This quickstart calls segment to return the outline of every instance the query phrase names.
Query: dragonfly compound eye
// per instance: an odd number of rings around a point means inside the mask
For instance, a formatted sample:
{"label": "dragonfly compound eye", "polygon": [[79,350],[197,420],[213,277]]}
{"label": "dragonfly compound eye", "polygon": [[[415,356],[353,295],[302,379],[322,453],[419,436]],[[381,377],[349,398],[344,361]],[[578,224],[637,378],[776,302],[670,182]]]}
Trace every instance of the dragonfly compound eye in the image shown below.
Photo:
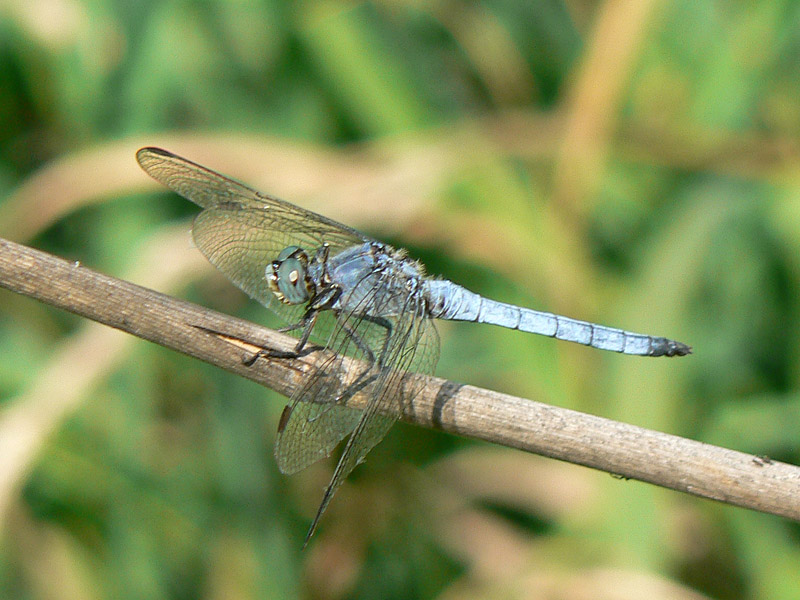
{"label": "dragonfly compound eye", "polygon": [[308,258],[304,251],[296,246],[289,246],[280,253],[277,259],[266,268],[266,273],[270,288],[282,303],[295,305],[307,302],[312,294],[313,288],[307,273]]}
{"label": "dragonfly compound eye", "polygon": [[284,248],[279,254],[276,260],[276,262],[280,263],[291,257],[295,257],[306,262],[307,264],[307,256],[303,249],[295,245],[291,245]]}

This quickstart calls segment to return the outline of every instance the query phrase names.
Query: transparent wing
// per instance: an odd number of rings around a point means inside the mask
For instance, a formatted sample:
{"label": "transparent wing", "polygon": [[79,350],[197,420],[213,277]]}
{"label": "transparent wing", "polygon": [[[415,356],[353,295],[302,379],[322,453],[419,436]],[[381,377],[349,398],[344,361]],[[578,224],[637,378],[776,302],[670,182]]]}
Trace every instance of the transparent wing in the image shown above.
{"label": "transparent wing", "polygon": [[354,229],[328,218],[285,201],[269,196],[203,166],[159,148],[147,147],[137,151],[137,160],[145,172],[164,185],[203,208],[209,208],[226,204],[234,204],[268,213],[276,228],[286,226],[293,230],[303,227],[310,229],[309,235],[320,243],[329,242],[333,249],[342,249],[351,245],[373,240]]}
{"label": "transparent wing", "polygon": [[[425,316],[421,300],[417,295],[407,294],[405,308],[400,315],[378,319],[359,318],[358,311],[340,315],[329,346],[333,354],[293,397],[288,405],[276,443],[276,458],[282,472],[295,472],[329,454],[340,440],[350,435],[307,537],[311,535],[334,493],[351,471],[386,434],[406,404],[418,394],[423,382],[419,374],[432,374],[439,352],[438,337],[432,322]],[[362,412],[345,407],[341,404],[358,391],[369,397],[366,409]],[[389,299],[384,286],[377,285],[374,293],[387,304]],[[348,357],[359,358],[361,367],[355,369]],[[313,445],[308,445],[307,440],[315,440]]]}
{"label": "transparent wing", "polygon": [[[398,370],[432,373],[438,354],[438,338],[432,324],[424,318],[421,302],[417,296],[406,294],[406,308],[400,316],[372,319],[359,316],[358,307],[352,313],[335,315],[335,323],[325,328],[333,331],[325,343],[329,351],[328,358],[308,377],[304,386],[292,396],[282,419],[276,444],[276,458],[282,473],[294,473],[330,454],[336,445],[355,428],[363,412],[342,405],[357,392],[375,397],[385,371]],[[379,312],[381,304],[390,304],[386,288],[380,282],[364,298],[364,303],[374,302]],[[410,400],[418,392],[406,381],[407,389],[396,391],[397,404],[391,414],[399,415],[402,399]],[[319,319],[330,318],[334,311],[319,314]],[[350,293],[361,294],[357,287]],[[370,296],[376,296],[383,301],[378,302]],[[406,355],[399,351],[406,347]]]}
{"label": "transparent wing", "polygon": [[198,247],[208,259],[249,296],[277,312],[290,322],[295,322],[302,309],[279,303],[270,290],[265,275],[265,269],[286,246],[295,245],[304,248],[311,254],[324,244],[328,244],[333,255],[346,248],[372,240],[357,231],[323,216],[261,193],[211,170],[161,149],[148,147],[137,151],[137,160],[148,174],[177,193],[205,209],[196,217],[193,229],[193,236]]}
{"label": "transparent wing", "polygon": [[329,358],[311,374],[302,388],[295,393],[285,408],[278,429],[275,453],[278,466],[283,474],[293,474],[330,455],[339,442],[354,430],[362,415],[362,411],[342,405],[342,399],[337,397],[340,391],[346,389],[348,377],[347,364],[340,355],[331,354]]}

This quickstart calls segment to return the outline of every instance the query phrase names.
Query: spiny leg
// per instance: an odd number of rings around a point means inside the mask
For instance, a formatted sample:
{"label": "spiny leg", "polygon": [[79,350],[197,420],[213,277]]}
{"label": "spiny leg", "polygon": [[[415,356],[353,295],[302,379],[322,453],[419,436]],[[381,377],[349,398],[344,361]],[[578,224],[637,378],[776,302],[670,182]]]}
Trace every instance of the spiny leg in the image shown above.
{"label": "spiny leg", "polygon": [[[341,319],[341,315],[337,313],[337,319],[342,330],[347,336],[365,356],[366,360],[369,364],[345,389],[334,398],[332,404],[340,404],[353,396],[374,382],[379,375],[385,361],[385,356],[392,330],[392,323],[385,318],[366,316],[361,317],[387,330],[377,363],[374,352],[355,330],[349,326]],[[378,365],[378,372],[374,372],[373,367]]]}
{"label": "spiny leg", "polygon": [[366,315],[361,318],[384,328],[386,332],[381,350],[376,363],[374,352],[355,330],[342,321],[339,314],[336,315],[342,329],[366,357],[369,365],[356,379],[337,399],[337,401],[352,396],[358,391],[364,388],[377,374],[373,374],[369,381],[364,382],[360,381],[377,365],[379,369],[383,367],[385,356],[390,338],[392,333],[392,324],[388,319]]}
{"label": "spiny leg", "polygon": [[304,330],[293,351],[286,351],[262,348],[255,353],[250,357],[242,362],[247,366],[251,366],[260,358],[269,358],[290,359],[297,358],[303,355],[303,351],[307,343],[312,330],[316,322],[317,315],[319,311],[316,309],[309,309],[298,322],[276,330],[281,333],[285,333],[303,328]]}
{"label": "spiny leg", "polygon": [[[386,332],[381,350],[379,356],[378,365],[382,366],[389,342],[393,329],[392,322],[383,317],[375,317],[368,315],[363,315],[362,319],[370,322],[384,328]],[[375,356],[372,350],[361,338],[356,332],[345,323],[340,320],[341,327],[348,335],[363,353],[367,355],[370,362],[375,364]]]}

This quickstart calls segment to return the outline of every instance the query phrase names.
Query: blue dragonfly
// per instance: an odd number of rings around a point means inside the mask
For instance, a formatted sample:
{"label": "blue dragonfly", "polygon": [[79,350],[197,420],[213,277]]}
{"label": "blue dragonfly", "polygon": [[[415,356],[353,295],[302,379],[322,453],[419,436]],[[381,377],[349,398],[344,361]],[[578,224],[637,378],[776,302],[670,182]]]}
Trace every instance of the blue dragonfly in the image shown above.
{"label": "blue dragonfly", "polygon": [[[237,286],[252,298],[276,312],[288,324],[283,330],[295,332],[299,338],[292,357],[305,351],[310,342],[327,350],[326,359],[291,397],[280,419],[275,449],[278,467],[284,474],[292,474],[329,455],[344,438],[348,438],[304,543],[308,542],[337,488],[382,438],[422,387],[423,375],[432,374],[440,352],[434,318],[492,324],[626,354],[648,356],[682,356],[692,352],[689,346],[666,338],[640,334],[490,300],[449,281],[427,276],[422,265],[403,252],[335,221],[260,192],[163,149],[148,147],[138,150],[137,161],[148,175],[203,208],[194,221],[192,232],[197,248]],[[347,400],[357,393],[366,394],[368,401],[363,411],[347,406]],[[353,364],[364,365],[354,374]]]}

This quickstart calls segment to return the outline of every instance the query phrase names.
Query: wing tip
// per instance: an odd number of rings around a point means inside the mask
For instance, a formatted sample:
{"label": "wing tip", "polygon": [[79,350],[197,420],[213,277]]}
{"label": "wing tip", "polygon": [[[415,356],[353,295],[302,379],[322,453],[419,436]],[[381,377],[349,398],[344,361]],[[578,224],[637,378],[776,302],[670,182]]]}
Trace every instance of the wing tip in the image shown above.
{"label": "wing tip", "polygon": [[153,154],[165,157],[172,157],[176,155],[164,149],[158,147],[152,146],[146,146],[139,149],[136,153],[137,157],[146,155]]}
{"label": "wing tip", "polygon": [[150,175],[150,168],[159,162],[164,159],[171,159],[176,158],[176,155],[164,149],[152,146],[146,146],[138,149],[135,155],[137,161],[142,168],[146,172]]}

